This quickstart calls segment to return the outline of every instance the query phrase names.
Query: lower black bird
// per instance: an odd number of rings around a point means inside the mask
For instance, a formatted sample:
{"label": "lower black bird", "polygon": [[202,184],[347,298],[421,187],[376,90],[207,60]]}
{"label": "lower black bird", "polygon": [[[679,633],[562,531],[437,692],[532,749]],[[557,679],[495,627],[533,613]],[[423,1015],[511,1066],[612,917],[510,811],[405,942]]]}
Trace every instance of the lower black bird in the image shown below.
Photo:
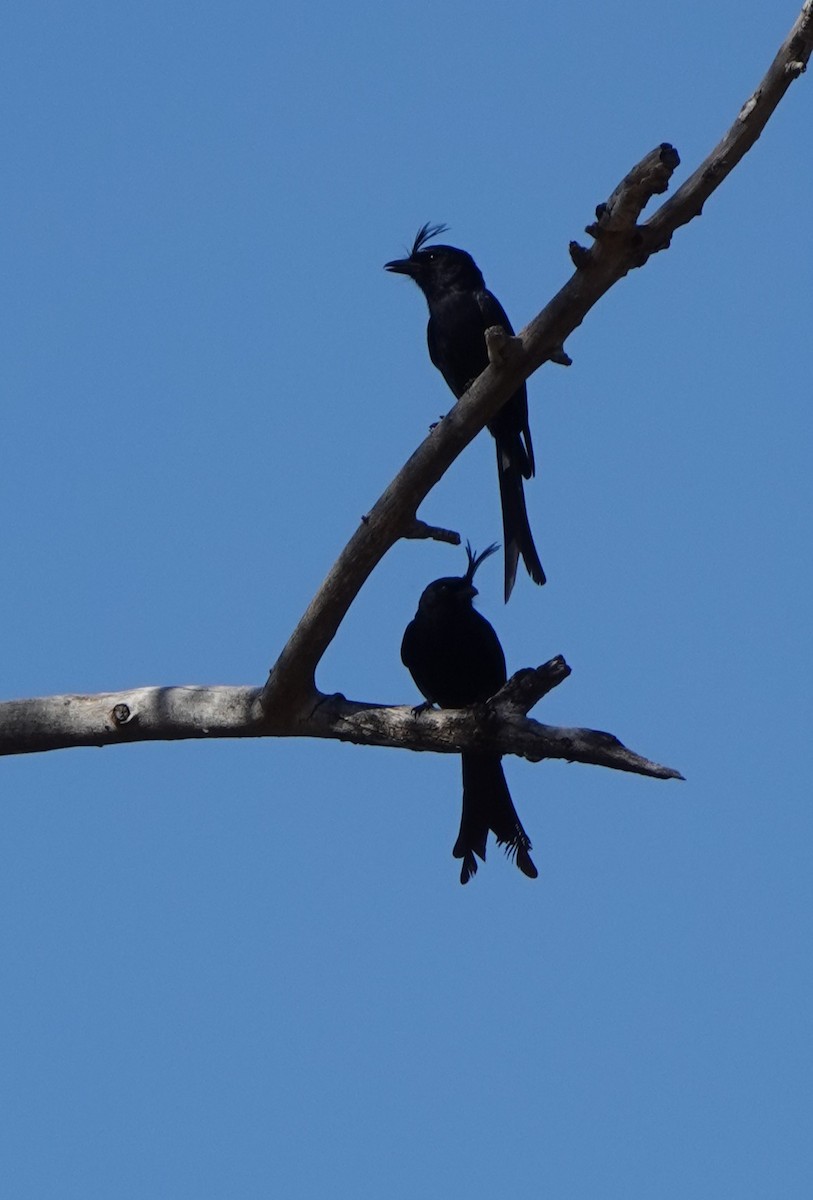
{"label": "lower black bird", "polygon": [[[458,399],[489,364],[484,330],[496,324],[512,335],[513,328],[500,302],[486,287],[481,272],[469,253],[441,243],[426,247],[428,241],[446,230],[446,226],[426,224],[418,231],[408,258],[387,262],[385,270],[410,276],[423,291],[430,311],[427,331],[429,355]],[[487,426],[495,439],[504,533],[505,561],[504,589],[506,602],[513,588],[520,556],[534,582],[541,585],[547,581],[532,536],[525,503],[523,480],[534,476],[535,467],[528,415],[527,391],[523,383]]]}
{"label": "lower black bird", "polygon": [[[444,708],[461,708],[485,702],[507,681],[504,653],[494,628],[473,606],[472,600],[478,593],[472,582],[478,566],[499,547],[494,544],[477,557],[467,544],[468,568],[464,576],[441,578],[429,584],[421,595],[416,616],[405,629],[400,657],[428,702]],[[514,808],[498,754],[469,751],[462,753],[463,800],[460,829],[452,856],[463,859],[460,880],[463,885],[477,872],[476,854],[485,862],[487,837],[489,829],[526,876],[536,879],[538,872],[530,857],[531,843]]]}

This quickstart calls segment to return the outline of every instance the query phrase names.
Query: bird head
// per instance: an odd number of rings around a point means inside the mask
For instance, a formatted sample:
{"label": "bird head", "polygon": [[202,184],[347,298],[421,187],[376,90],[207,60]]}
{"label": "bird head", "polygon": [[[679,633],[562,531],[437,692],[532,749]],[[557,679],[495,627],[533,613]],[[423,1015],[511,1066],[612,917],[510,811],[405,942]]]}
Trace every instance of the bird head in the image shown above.
{"label": "bird head", "polygon": [[442,295],[455,289],[482,290],[485,286],[482,274],[471,256],[466,251],[445,244],[426,245],[431,239],[446,231],[446,225],[432,225],[427,223],[418,230],[408,257],[386,263],[385,270],[406,275],[415,281],[430,301],[436,295]]}
{"label": "bird head", "polygon": [[474,575],[483,561],[495,553],[499,548],[498,544],[492,544],[478,555],[467,541],[466,550],[468,565],[465,575],[461,577],[445,577],[435,580],[426,587],[420,598],[419,608],[426,612],[430,612],[451,607],[470,607],[474,598],[479,594],[473,583]]}

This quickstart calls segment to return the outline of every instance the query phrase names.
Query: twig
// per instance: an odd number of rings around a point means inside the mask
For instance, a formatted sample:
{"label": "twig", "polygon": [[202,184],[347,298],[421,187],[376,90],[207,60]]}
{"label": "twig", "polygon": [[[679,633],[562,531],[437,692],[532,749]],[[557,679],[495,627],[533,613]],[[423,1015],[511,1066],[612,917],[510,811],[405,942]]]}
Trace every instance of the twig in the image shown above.
{"label": "twig", "polygon": [[434,540],[453,545],[459,545],[461,541],[460,533],[439,527],[429,525],[423,521],[416,518],[411,524],[406,526],[402,535],[403,538],[413,540]]}

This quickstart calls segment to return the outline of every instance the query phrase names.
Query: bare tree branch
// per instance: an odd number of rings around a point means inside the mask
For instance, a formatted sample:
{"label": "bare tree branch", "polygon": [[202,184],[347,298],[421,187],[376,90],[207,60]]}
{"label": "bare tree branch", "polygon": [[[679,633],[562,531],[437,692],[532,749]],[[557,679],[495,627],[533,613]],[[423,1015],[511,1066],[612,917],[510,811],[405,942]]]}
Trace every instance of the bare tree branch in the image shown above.
{"label": "bare tree branch", "polygon": [[683,777],[676,770],[656,764],[626,748],[612,735],[594,730],[548,727],[526,717],[527,708],[571,673],[561,656],[540,667],[521,671],[509,680],[489,705],[475,709],[417,713],[414,708],[352,702],[339,695],[319,697],[308,714],[294,711],[272,724],[263,718],[259,687],[150,687],[99,695],[68,695],[11,701],[0,704],[0,756],[76,747],[98,747],[148,741],[230,737],[312,737],[336,739],[365,745],[447,753],[486,748],[536,761],[551,758],[588,763],[663,779]]}
{"label": "bare tree branch", "polygon": [[157,687],[91,696],[60,696],[0,703],[0,754],[26,753],[77,746],[101,746],[127,742],[212,737],[305,736],[334,738],[363,744],[445,752],[484,747],[532,759],[559,758],[635,772],[658,778],[682,778],[676,770],[655,764],[627,749],[612,735],[588,729],[559,729],[527,718],[529,708],[570,673],[563,659],[515,674],[484,709],[417,714],[410,708],[363,704],[317,692],[315,669],[367,577],[398,538],[427,537],[457,543],[459,534],[424,524],[417,516],[418,506],[460,453],[523,382],[546,361],[570,365],[563,344],[611,285],[669,245],[674,231],[701,213],[706,200],[754,143],[792,81],[805,70],[813,45],[813,0],[808,0],[763,80],[717,147],[671,198],[643,225],[638,220],[650,197],[664,193],[680,160],[674,148],[664,142],[644,157],[596,210],[596,221],[586,228],[594,243],[588,248],[570,243],[576,273],[516,338],[499,329],[488,331],[490,365],[412,455],[349,540],[274,664],[264,687]]}
{"label": "bare tree branch", "polygon": [[769,119],[792,82],[805,72],[813,47],[813,0],[806,0],[798,17],[760,84],[743,106],[732,127],[700,166],[646,224],[647,237],[656,245],[666,245],[675,230],[700,214],[707,199],[757,141]]}
{"label": "bare tree branch", "polygon": [[254,687],[203,686],[143,687],[120,692],[89,695],[64,695],[7,701],[0,704],[0,755],[10,755],[86,746],[98,747],[136,742],[211,737],[250,736],[261,729],[260,688]]}
{"label": "bare tree branch", "polygon": [[316,694],[315,671],[358,591],[381,558],[414,523],[418,506],[460,453],[523,382],[546,361],[570,362],[562,349],[568,337],[610,287],[657,252],[667,248],[676,229],[698,215],[709,196],[756,141],[791,82],[804,71],[813,47],[813,0],[807,1],[765,76],[717,147],[678,191],[642,226],[636,222],[651,197],[664,192],[680,160],[673,147],[664,142],[644,157],[617,186],[607,201],[597,207],[597,220],[586,229],[595,240],[589,250],[571,242],[571,253],[577,268],[570,280],[516,338],[493,336],[490,365],[421,444],[383,494],[340,555],[273,666],[261,697],[268,715],[291,704],[305,704]]}

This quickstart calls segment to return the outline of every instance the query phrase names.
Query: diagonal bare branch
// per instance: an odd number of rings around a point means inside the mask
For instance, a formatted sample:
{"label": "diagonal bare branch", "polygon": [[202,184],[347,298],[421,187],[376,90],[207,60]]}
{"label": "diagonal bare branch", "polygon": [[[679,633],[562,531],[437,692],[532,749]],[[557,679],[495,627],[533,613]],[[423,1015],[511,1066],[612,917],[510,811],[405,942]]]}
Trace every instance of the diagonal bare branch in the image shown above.
{"label": "diagonal bare branch", "polygon": [[571,253],[577,268],[573,276],[506,349],[501,361],[493,361],[412,455],[347,543],[274,664],[260,698],[268,719],[293,705],[303,707],[317,694],[315,680],[317,666],[363,584],[385,553],[414,527],[418,507],[451,464],[520,385],[546,361],[568,362],[563,345],[598,300],[620,279],[669,245],[674,231],[701,213],[703,204],[756,141],[788,87],[805,70],[813,45],[813,0],[807,1],[765,76],[717,147],[672,197],[643,225],[636,222],[651,196],[663,193],[679,161],[676,150],[665,142],[649,153],[629,172],[597,212],[597,220],[586,229],[595,240],[589,250],[572,242]]}
{"label": "diagonal bare branch", "polygon": [[807,0],[798,17],[758,87],[742,107],[733,125],[705,160],[646,224],[647,234],[657,243],[668,242],[675,230],[700,214],[707,199],[758,140],[769,119],[791,84],[805,72],[813,47],[813,0]]}

